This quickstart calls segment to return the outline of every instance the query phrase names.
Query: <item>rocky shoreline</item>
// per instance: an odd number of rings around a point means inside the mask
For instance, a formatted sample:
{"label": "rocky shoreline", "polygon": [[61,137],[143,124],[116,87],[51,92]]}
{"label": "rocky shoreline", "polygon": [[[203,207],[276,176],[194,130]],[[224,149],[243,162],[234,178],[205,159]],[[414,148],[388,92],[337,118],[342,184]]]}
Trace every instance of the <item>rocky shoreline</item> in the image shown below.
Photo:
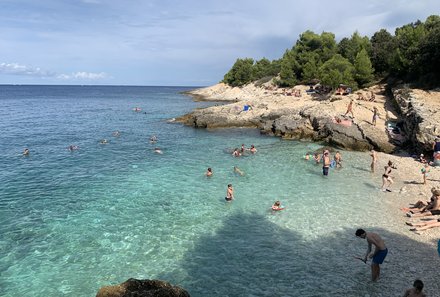
{"label": "rocky shoreline", "polygon": [[[309,87],[301,85],[291,89],[274,88],[270,83],[260,85],[250,84],[240,88],[228,86],[222,83],[209,87],[185,92],[196,100],[215,101],[228,101],[228,104],[199,109],[176,119],[176,121],[198,128],[209,128],[249,127],[259,129],[262,133],[281,137],[287,139],[302,139],[322,142],[345,149],[363,151],[371,149],[392,154],[401,148],[409,148],[417,153],[432,151],[432,144],[436,135],[440,135],[440,113],[437,113],[440,97],[440,91],[427,92],[420,90],[411,90],[404,87],[392,89],[389,93],[384,85],[376,85],[349,95],[321,94],[307,92]],[[354,100],[354,118],[344,116],[349,100]],[[372,125],[373,107],[378,109],[378,117],[376,126]],[[361,96],[366,99],[374,93],[375,101],[359,100]],[[299,91],[301,96],[294,96],[295,91]],[[246,105],[251,108],[246,110]],[[400,124],[400,129],[395,127]]]}

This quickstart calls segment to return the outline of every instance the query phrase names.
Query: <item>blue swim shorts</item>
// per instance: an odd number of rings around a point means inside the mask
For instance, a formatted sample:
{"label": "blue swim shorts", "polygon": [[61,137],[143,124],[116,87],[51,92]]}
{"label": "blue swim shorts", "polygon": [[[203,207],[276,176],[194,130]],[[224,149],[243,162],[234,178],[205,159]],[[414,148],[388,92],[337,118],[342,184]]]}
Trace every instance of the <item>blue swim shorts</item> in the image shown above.
{"label": "blue swim shorts", "polygon": [[388,252],[388,249],[384,249],[386,250],[381,250],[373,257],[372,262],[375,264],[382,264]]}

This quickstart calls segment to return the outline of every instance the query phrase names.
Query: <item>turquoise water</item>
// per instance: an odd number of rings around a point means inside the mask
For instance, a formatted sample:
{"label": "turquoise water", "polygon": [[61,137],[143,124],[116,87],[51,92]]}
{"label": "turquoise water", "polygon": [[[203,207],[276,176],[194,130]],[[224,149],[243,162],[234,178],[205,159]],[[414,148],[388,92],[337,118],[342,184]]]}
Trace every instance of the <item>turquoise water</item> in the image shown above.
{"label": "turquoise water", "polygon": [[[261,136],[258,131],[246,129],[216,130],[211,131],[182,126],[167,121],[208,103],[197,103],[178,93],[186,88],[139,87],[0,86],[0,165],[0,296],[94,296],[101,286],[123,282],[130,277],[166,280],[183,287],[193,296],[329,296],[343,292],[363,297],[369,288],[357,285],[370,276],[364,267],[347,260],[347,246],[366,248],[352,236],[358,226],[366,227],[377,221],[389,223],[385,217],[386,210],[376,210],[374,205],[382,201],[376,190],[381,180],[369,173],[369,156],[363,153],[342,152],[346,167],[331,171],[328,178],[323,177],[319,166],[301,159],[305,152],[320,148],[319,144],[281,140],[277,138]],[[256,146],[258,151],[256,155],[234,158],[224,151],[229,148],[239,147],[242,143]],[[227,183],[233,184],[236,199],[231,203],[224,203]],[[286,209],[275,214],[269,210],[275,200],[280,200]],[[214,176],[208,178],[203,175],[207,167],[213,167]],[[246,175],[240,176],[233,173],[233,166],[238,166]],[[148,140],[152,134],[158,135],[158,144],[151,144]],[[81,148],[71,153],[67,148],[71,143]],[[31,150],[28,157],[20,155],[26,146]],[[155,145],[165,152],[161,155],[153,152]],[[98,143],[103,137],[110,142],[106,145]],[[112,131],[120,131],[120,137],[112,137]],[[141,107],[143,112],[133,112],[135,106]]]}

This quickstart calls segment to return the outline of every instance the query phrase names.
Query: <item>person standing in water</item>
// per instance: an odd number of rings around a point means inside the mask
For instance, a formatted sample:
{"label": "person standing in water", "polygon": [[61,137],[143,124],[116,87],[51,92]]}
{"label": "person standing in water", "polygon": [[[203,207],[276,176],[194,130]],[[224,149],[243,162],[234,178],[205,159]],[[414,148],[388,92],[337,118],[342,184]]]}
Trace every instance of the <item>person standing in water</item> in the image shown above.
{"label": "person standing in water", "polygon": [[323,155],[323,174],[324,176],[328,176],[329,168],[331,163],[329,153],[328,151],[325,151]]}
{"label": "person standing in water", "polygon": [[[368,244],[368,248],[364,258],[362,260],[366,263],[368,257],[372,259],[371,269],[372,275],[372,281],[376,281],[379,277],[380,273],[380,264],[382,264],[388,252],[388,250],[382,238],[378,234],[370,232],[367,233],[364,229],[357,229],[355,235],[360,238],[366,239]],[[372,248],[372,245],[376,246],[374,252],[371,252]]]}
{"label": "person standing in water", "polygon": [[207,168],[207,172],[204,174],[209,177],[210,175],[211,177],[213,173],[211,168],[209,168],[211,167]]}
{"label": "person standing in water", "polygon": [[225,200],[228,201],[228,202],[233,200],[234,198],[234,196],[232,184],[228,184]]}
{"label": "person standing in water", "polygon": [[375,166],[377,162],[377,153],[376,151],[372,149],[370,152],[370,156],[372,157],[371,168],[371,172],[374,173],[375,171]]}
{"label": "person standing in water", "polygon": [[341,161],[342,163],[342,157],[339,151],[338,151],[335,153],[334,160],[336,164],[336,168],[341,168],[342,166]]}

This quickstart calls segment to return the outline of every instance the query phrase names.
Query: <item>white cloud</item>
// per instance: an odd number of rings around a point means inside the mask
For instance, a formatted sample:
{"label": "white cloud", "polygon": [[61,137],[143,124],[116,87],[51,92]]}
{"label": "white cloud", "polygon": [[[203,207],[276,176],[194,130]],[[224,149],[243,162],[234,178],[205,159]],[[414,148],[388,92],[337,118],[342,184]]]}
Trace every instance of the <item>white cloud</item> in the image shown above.
{"label": "white cloud", "polygon": [[98,80],[108,78],[110,77],[104,72],[97,73],[80,71],[69,74],[58,74],[54,72],[44,70],[38,67],[29,66],[16,63],[6,63],[2,62],[4,63],[0,63],[0,74],[12,75],[23,76],[29,76],[42,78],[46,78],[53,77],[57,79],[64,80]]}
{"label": "white cloud", "polygon": [[47,77],[51,77],[55,76],[55,73],[47,71],[45,71],[38,67],[34,67],[25,65],[21,65],[17,63],[0,63],[0,73],[6,74],[21,75],[28,76]]}
{"label": "white cloud", "polygon": [[84,72],[74,72],[76,73],[66,74],[61,74],[56,77],[63,80],[98,80],[106,78],[108,78],[108,76],[106,73],[102,72],[98,73]]}

